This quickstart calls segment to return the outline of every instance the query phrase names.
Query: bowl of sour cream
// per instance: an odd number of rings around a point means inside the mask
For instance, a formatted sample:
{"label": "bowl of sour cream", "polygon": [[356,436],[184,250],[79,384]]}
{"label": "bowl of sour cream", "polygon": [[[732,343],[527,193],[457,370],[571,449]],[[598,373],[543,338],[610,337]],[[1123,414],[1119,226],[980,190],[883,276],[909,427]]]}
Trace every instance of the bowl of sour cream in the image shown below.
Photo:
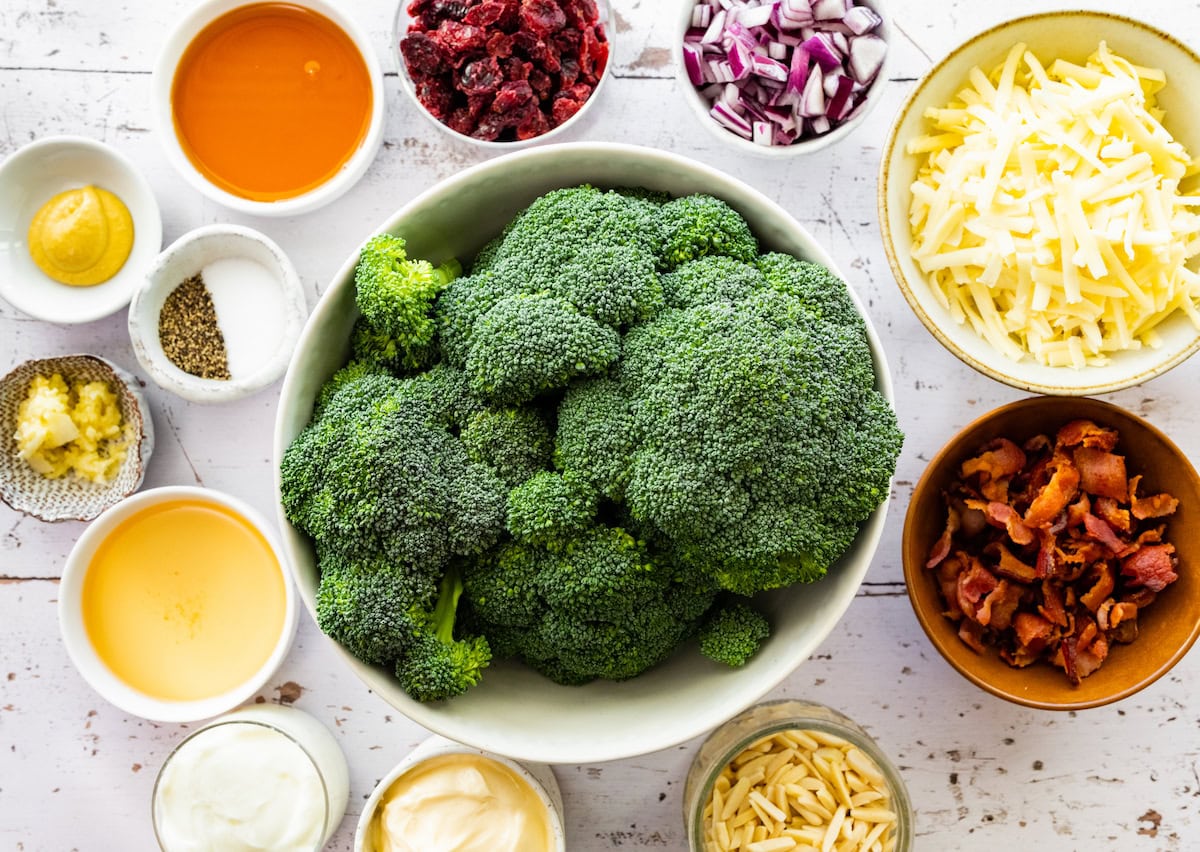
{"label": "bowl of sour cream", "polygon": [[521,763],[434,735],[417,747],[379,782],[363,808],[355,835],[354,852],[415,852],[419,850],[452,849],[461,852],[566,852],[560,791],[552,769],[546,764]]}
{"label": "bowl of sour cream", "polygon": [[153,827],[160,847],[165,852],[200,852],[204,850],[322,850],[342,820],[348,800],[348,770],[346,760],[331,732],[321,723],[305,712],[273,704],[245,706],[210,723],[184,739],[167,758],[158,774],[152,798]]}

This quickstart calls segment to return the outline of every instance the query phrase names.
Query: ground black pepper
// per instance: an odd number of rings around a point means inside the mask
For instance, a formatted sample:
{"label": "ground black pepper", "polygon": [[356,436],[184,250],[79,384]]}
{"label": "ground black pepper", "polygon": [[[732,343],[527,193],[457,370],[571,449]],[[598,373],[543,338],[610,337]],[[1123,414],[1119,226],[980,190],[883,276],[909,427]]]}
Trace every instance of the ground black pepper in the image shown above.
{"label": "ground black pepper", "polygon": [[159,337],[164,353],[170,361],[184,371],[202,378],[221,380],[230,380],[225,342],[219,326],[211,295],[201,276],[197,274],[185,280],[168,295],[159,316]]}

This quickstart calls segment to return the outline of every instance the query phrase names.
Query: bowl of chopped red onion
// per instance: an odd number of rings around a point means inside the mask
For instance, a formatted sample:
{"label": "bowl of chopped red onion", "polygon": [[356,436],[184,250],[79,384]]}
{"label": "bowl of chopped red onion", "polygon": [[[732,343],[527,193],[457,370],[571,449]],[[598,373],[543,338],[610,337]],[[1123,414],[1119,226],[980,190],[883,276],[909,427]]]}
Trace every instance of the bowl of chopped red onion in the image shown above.
{"label": "bowl of chopped red onion", "polygon": [[609,75],[611,26],[608,0],[529,0],[520,4],[496,0],[448,3],[435,0],[400,0],[391,41],[396,67],[402,86],[425,116],[453,137],[485,148],[511,149],[556,137],[580,119],[594,102]]}
{"label": "bowl of chopped red onion", "polygon": [[769,156],[812,152],[839,141],[860,124],[876,101],[877,80],[884,79],[891,33],[890,17],[882,0],[683,0],[679,22],[681,41],[677,57],[677,75],[686,99],[702,123],[723,140],[746,152]]}

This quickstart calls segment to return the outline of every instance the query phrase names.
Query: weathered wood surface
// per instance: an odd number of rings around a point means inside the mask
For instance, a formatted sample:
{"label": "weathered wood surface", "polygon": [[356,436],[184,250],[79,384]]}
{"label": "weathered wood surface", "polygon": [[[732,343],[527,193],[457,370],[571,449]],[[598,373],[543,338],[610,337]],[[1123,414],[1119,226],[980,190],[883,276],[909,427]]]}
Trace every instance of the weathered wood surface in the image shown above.
{"label": "weathered wood surface", "polygon": [[[892,514],[866,585],[822,649],[772,695],[813,698],[839,708],[867,726],[902,769],[917,809],[918,850],[983,852],[1017,844],[1043,849],[1182,851],[1200,848],[1200,655],[1192,653],[1167,678],[1116,706],[1075,714],[1043,714],[995,700],[960,678],[932,649],[916,623],[903,590],[899,543],[904,507],[925,463],[954,431],[982,412],[1020,395],[969,370],[941,348],[910,313],[888,271],[876,225],[875,188],[880,144],[912,81],[965,36],[1008,17],[1041,9],[1039,0],[891,1],[899,31],[884,99],[861,128],[833,150],[779,164],[732,155],[698,125],[677,96],[670,59],[676,0],[615,0],[615,78],[587,119],[568,139],[630,142],[678,151],[744,179],[781,203],[826,246],[864,300],[888,353],[907,441],[896,479]],[[4,0],[0,5],[0,157],[43,135],[74,133],[103,139],[129,154],[147,174],[163,210],[165,243],[200,224],[232,220],[265,230],[292,256],[313,303],[334,271],[383,218],[413,195],[484,157],[432,128],[389,75],[385,145],[364,180],[339,201],[313,214],[279,222],[235,215],[195,194],[167,165],[153,131],[147,96],[157,44],[187,2],[63,0]],[[45,525],[0,507],[0,848],[27,850],[152,849],[148,807],[154,773],[185,728],[129,718],[95,696],[71,667],[57,634],[55,578],[82,524]],[[264,699],[293,701],[334,728],[351,762],[351,810],[330,848],[349,851],[358,810],[376,780],[426,734],[368,691],[336,657],[306,615],[295,646]],[[239,496],[272,513],[270,439],[278,387],[242,402],[216,407],[193,406],[151,387],[149,397],[160,436],[146,486],[199,482]],[[557,767],[565,798],[570,849],[685,848],[679,796],[695,742],[664,752],[604,765]],[[134,369],[123,315],[70,328],[33,321],[0,302],[0,371],[30,357],[92,351]],[[1193,458],[1200,454],[1194,362],[1144,386],[1110,396],[1165,429]],[[1187,0],[1162,0],[1137,6],[1113,0],[1083,5],[1138,16],[1185,39],[1200,39],[1200,8]],[[358,0],[346,4],[370,33],[387,68],[393,2]]]}

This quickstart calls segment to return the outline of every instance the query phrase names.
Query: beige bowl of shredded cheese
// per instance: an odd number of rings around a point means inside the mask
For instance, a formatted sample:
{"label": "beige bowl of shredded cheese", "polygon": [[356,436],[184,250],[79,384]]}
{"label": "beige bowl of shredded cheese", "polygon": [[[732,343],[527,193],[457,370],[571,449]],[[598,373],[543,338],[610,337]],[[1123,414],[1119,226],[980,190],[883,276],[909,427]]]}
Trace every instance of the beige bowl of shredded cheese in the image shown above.
{"label": "beige bowl of shredded cheese", "polygon": [[885,247],[896,279],[917,316],[944,345],[970,366],[1002,382],[1034,392],[1077,395],[1107,392],[1144,382],[1183,361],[1200,346],[1200,161],[1200,121],[1186,100],[1200,82],[1200,59],[1172,37],[1133,20],[1096,12],[1055,12],[1017,19],[988,30],[955,49],[920,81],[899,114],[884,150],[878,200]]}
{"label": "beige bowl of shredded cheese", "polygon": [[93,355],[79,354],[23,362],[0,380],[0,499],[15,509],[45,521],[90,520],[140,487],[154,443],[152,422],[137,380],[111,362]]}

